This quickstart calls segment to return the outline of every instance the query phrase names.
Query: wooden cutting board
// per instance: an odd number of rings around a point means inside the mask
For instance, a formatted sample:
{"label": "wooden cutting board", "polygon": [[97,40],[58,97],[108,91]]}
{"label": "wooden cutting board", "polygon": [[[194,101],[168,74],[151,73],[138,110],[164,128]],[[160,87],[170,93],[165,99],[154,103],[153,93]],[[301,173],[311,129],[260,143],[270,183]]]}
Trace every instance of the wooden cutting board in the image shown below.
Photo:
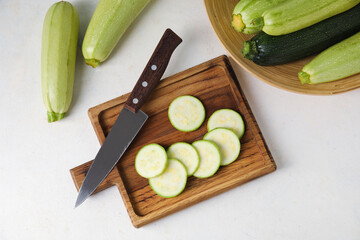
{"label": "wooden cutting board", "polygon": [[[276,165],[262,135],[227,57],[221,56],[214,59],[164,79],[149,97],[142,110],[149,115],[149,119],[131,144],[117,165],[98,188],[96,193],[115,184],[119,190],[133,225],[139,227],[233,188],[262,175],[275,171]],[[155,194],[150,187],[147,180],[136,173],[134,165],[134,158],[139,149],[148,143],[158,143],[166,148],[175,142],[184,141],[190,143],[196,140],[202,139],[207,130],[206,126],[207,120],[214,111],[223,108],[230,108],[240,113],[244,119],[246,130],[241,140],[241,152],[237,160],[230,165],[221,167],[215,175],[206,179],[199,179],[195,177],[189,177],[185,190],[175,198],[163,198]],[[168,107],[172,100],[181,95],[193,95],[202,101],[206,110],[206,119],[204,123],[198,130],[188,133],[177,131],[169,122],[167,113]],[[123,106],[129,94],[126,94],[89,109],[89,116],[100,143],[103,143]],[[79,189],[91,164],[91,161],[70,170],[73,179],[77,189]]]}

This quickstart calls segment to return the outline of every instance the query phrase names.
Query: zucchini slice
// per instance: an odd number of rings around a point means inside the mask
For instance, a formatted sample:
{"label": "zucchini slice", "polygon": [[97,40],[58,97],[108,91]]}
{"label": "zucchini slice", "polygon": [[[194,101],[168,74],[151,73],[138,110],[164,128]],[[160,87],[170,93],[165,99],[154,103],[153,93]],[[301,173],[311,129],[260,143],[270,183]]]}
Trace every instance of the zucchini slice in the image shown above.
{"label": "zucchini slice", "polygon": [[145,178],[150,178],[155,177],[163,173],[167,165],[167,156],[166,152],[164,148],[158,144],[154,143],[152,143],[141,148],[139,152],[137,154],[135,160],[135,167],[138,174]]}
{"label": "zucchini slice", "polygon": [[184,189],[186,185],[187,179],[187,174],[185,166],[181,162],[176,159],[170,158],[168,161],[168,165],[164,172],[160,175],[156,177],[149,179],[149,183],[151,187],[155,193],[162,197],[169,198],[174,197],[180,194]]}
{"label": "zucchini slice", "polygon": [[210,116],[210,117],[207,124],[208,131],[210,131],[216,128],[223,127],[221,128],[226,128],[231,130],[240,138],[243,136],[245,129],[244,121],[239,113],[231,109],[221,109],[216,111]]}
{"label": "zucchini slice", "polygon": [[236,134],[232,131],[228,129],[224,128],[217,128],[209,132],[204,136],[204,140],[208,140],[212,141],[219,147],[221,154],[221,164],[222,166],[227,165],[235,161],[239,155],[241,147],[240,141]]}
{"label": "zucchini slice", "polygon": [[191,176],[198,169],[200,161],[200,159],[199,155],[197,151],[191,144],[183,142],[179,142],[174,144],[173,144],[168,148],[167,152],[168,158],[174,158],[182,162],[186,168],[188,176]]}
{"label": "zucchini slice", "polygon": [[203,105],[200,100],[192,96],[188,95],[184,95],[176,98],[170,105],[168,111],[168,116],[171,123],[175,128],[179,130],[184,132],[188,132],[193,131],[197,129],[201,126],[205,119],[205,109]]}
{"label": "zucchini slice", "polygon": [[360,73],[360,33],[358,33],[353,36],[325,50],[304,66],[302,70],[298,75],[300,79],[301,83],[317,84],[336,80],[344,78],[355,74]]}
{"label": "zucchini slice", "polygon": [[199,140],[197,141],[196,141],[192,144],[197,150],[200,156],[200,163],[199,167],[195,173],[192,175],[199,178],[207,178],[212,176],[216,173],[220,166],[221,160],[221,155],[220,150],[216,144],[210,141],[204,140]]}

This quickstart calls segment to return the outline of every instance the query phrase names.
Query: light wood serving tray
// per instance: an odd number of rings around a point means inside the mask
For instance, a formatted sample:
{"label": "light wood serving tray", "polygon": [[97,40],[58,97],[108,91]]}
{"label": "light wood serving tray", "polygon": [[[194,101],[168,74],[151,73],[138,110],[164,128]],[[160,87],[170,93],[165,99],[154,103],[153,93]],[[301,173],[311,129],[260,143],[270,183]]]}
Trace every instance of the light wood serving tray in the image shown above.
{"label": "light wood serving tray", "polygon": [[301,84],[298,78],[298,73],[303,67],[307,63],[314,57],[311,57],[292,63],[275,66],[269,66],[265,67],[257,65],[251,61],[244,58],[241,53],[244,41],[251,39],[253,35],[248,35],[236,32],[231,26],[232,14],[234,8],[238,1],[239,0],[204,0],[205,5],[210,21],[215,32],[221,42],[229,53],[239,65],[258,78],[273,86],[294,92],[308,94],[325,95],[341,93],[355,89],[360,87],[360,74],[355,75],[341,80],[314,85],[305,84]]}
{"label": "light wood serving tray", "polygon": [[[149,115],[149,118],[117,165],[98,188],[97,192],[114,185],[118,187],[131,220],[135,227],[139,227],[233,188],[255,178],[274,171],[276,166],[244,95],[240,87],[227,57],[221,56],[160,81],[159,85],[149,97],[142,110]],[[191,143],[196,140],[202,139],[207,130],[206,126],[207,120],[214,111],[223,108],[230,108],[240,113],[243,117],[246,128],[245,133],[241,140],[241,153],[237,160],[228,166],[221,167],[215,175],[206,179],[200,179],[193,177],[189,177],[185,190],[175,198],[163,198],[155,194],[150,187],[147,180],[136,173],[134,165],[134,159],[136,154],[142,146],[151,143],[158,143],[166,148],[176,142],[183,141]],[[179,95],[193,95],[202,101],[206,110],[206,121],[198,130],[188,133],[177,131],[169,122],[167,113],[169,104]],[[127,94],[89,109],[88,113],[100,143],[103,143],[123,106],[129,94]],[[70,170],[73,180],[78,191],[92,162],[88,162]]]}

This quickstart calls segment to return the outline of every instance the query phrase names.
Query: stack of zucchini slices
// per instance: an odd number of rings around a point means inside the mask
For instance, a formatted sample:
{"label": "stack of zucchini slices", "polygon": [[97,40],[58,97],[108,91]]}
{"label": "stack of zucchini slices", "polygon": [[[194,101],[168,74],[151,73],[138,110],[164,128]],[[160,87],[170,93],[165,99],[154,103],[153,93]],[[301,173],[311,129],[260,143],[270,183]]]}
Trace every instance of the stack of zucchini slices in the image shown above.
{"label": "stack of zucchini slices", "polygon": [[[244,122],[240,114],[233,110],[229,109],[221,109],[214,112],[210,117],[207,124],[208,133],[206,133],[203,139],[192,143],[180,142],[174,143],[166,150],[160,145],[155,143],[149,144],[141,148],[135,159],[135,167],[138,174],[145,178],[149,178],[149,183],[154,192],[160,196],[167,198],[175,197],[181,193],[185,188],[188,177],[193,176],[199,178],[207,178],[213,176],[218,170],[222,166],[230,164],[238,158],[241,148],[240,139],[243,135],[245,130]],[[200,100],[192,96],[185,95],[177,98],[170,104],[168,111],[169,120],[174,127],[179,130],[185,132],[195,131],[202,125],[205,119],[205,108]]]}

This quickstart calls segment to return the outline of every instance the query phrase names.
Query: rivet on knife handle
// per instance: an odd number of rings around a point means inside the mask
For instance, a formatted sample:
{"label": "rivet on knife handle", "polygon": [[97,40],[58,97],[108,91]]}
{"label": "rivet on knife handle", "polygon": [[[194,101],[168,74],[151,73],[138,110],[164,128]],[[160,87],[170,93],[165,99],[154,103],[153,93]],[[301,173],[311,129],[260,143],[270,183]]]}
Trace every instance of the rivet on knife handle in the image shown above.
{"label": "rivet on knife handle", "polygon": [[156,87],[160,80],[170,60],[172,54],[176,48],[182,41],[182,39],[170,29],[167,29],[163,35],[160,41],[152,55],[144,70],[131,93],[125,104],[126,108],[134,113],[139,110],[150,93]]}

